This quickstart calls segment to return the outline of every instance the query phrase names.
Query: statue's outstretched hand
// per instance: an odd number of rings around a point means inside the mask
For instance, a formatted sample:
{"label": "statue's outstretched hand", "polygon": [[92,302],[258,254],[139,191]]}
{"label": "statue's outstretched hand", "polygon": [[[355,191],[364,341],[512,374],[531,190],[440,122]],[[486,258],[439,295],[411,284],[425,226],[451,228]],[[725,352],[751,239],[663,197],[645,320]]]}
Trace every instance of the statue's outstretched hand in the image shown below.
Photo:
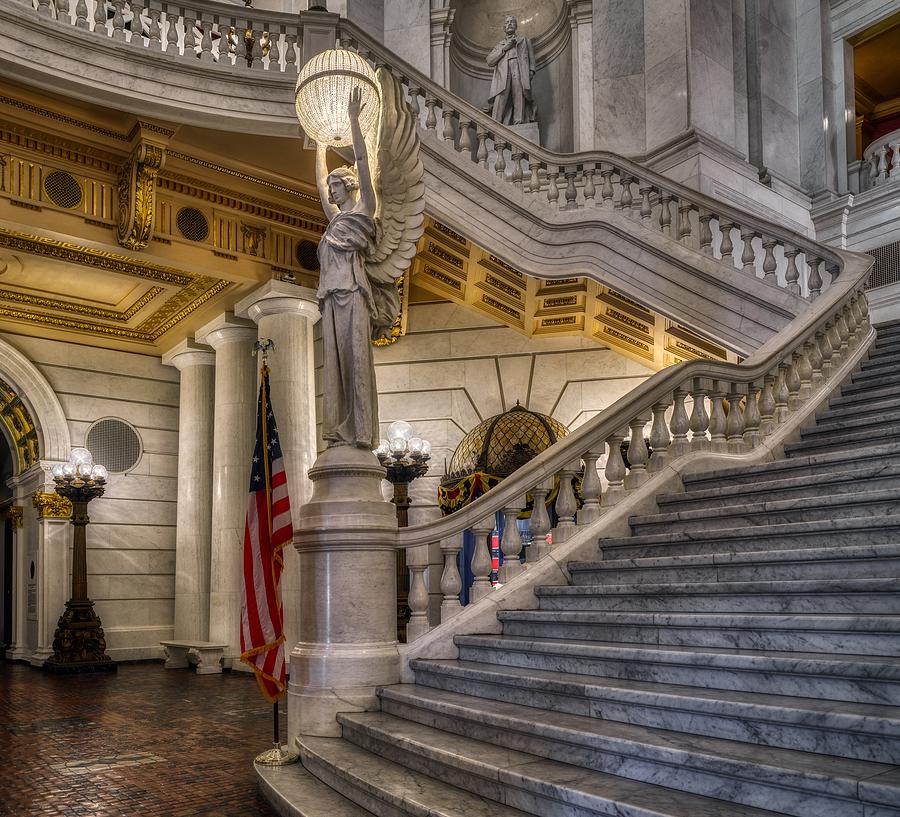
{"label": "statue's outstretched hand", "polygon": [[360,114],[365,107],[365,104],[361,102],[362,96],[360,87],[356,87],[351,90],[348,106],[348,114],[352,122],[353,121],[358,121]]}

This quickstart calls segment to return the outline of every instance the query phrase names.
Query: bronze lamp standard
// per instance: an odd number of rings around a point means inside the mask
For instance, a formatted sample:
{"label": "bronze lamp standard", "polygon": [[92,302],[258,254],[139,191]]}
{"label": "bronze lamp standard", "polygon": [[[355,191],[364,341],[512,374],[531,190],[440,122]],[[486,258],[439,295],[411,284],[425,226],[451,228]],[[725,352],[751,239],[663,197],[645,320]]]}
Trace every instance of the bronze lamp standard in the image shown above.
{"label": "bronze lamp standard", "polygon": [[106,467],[94,463],[90,452],[84,448],[74,448],[67,464],[54,466],[52,470],[56,492],[70,500],[73,506],[72,523],[74,530],[71,597],[66,603],[66,608],[58,622],[53,641],[53,655],[44,663],[44,668],[56,673],[65,674],[116,670],[117,666],[106,653],[105,637],[99,617],[95,614],[92,601],[87,594],[86,543],[86,527],[89,522],[87,507],[90,500],[103,495],[108,476]]}

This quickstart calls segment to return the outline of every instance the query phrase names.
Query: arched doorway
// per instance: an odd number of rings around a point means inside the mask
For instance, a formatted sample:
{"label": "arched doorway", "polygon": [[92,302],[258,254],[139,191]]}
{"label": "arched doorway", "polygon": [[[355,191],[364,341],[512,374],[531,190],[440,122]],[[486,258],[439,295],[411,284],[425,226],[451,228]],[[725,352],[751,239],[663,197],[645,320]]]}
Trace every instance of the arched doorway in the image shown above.
{"label": "arched doorway", "polygon": [[13,507],[13,497],[11,488],[7,484],[14,474],[12,454],[4,436],[0,434],[0,592],[2,596],[0,603],[0,655],[13,643],[13,572],[14,564],[13,541],[13,525],[17,517]]}

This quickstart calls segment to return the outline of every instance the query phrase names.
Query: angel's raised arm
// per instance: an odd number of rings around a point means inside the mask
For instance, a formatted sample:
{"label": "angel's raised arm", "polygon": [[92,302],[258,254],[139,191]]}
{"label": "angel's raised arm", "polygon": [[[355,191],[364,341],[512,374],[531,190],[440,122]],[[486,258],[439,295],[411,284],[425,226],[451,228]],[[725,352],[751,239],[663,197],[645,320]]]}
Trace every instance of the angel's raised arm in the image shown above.
{"label": "angel's raised arm", "polygon": [[317,143],[316,156],[316,179],[318,191],[323,209],[329,221],[339,212],[339,208],[335,204],[330,201],[328,186],[328,172],[326,158],[327,146],[321,143]]}
{"label": "angel's raised arm", "polygon": [[360,187],[359,194],[359,199],[362,211],[371,217],[375,216],[376,208],[376,198],[369,161],[366,143],[359,122],[359,116],[364,106],[361,102],[361,92],[359,88],[353,88],[348,106],[348,111],[356,165]]}

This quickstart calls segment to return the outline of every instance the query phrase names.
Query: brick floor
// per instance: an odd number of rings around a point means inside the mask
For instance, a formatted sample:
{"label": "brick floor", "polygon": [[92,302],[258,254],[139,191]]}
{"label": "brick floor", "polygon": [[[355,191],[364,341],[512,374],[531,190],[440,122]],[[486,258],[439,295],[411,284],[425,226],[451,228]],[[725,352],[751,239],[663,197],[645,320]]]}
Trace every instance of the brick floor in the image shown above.
{"label": "brick floor", "polygon": [[118,673],[86,676],[54,676],[22,664],[0,662],[0,815],[55,817],[157,817],[275,817],[258,793],[252,767],[253,756],[271,746],[272,711],[259,692],[253,677],[243,673],[199,676],[188,670],[164,670],[160,662],[119,666]]}

